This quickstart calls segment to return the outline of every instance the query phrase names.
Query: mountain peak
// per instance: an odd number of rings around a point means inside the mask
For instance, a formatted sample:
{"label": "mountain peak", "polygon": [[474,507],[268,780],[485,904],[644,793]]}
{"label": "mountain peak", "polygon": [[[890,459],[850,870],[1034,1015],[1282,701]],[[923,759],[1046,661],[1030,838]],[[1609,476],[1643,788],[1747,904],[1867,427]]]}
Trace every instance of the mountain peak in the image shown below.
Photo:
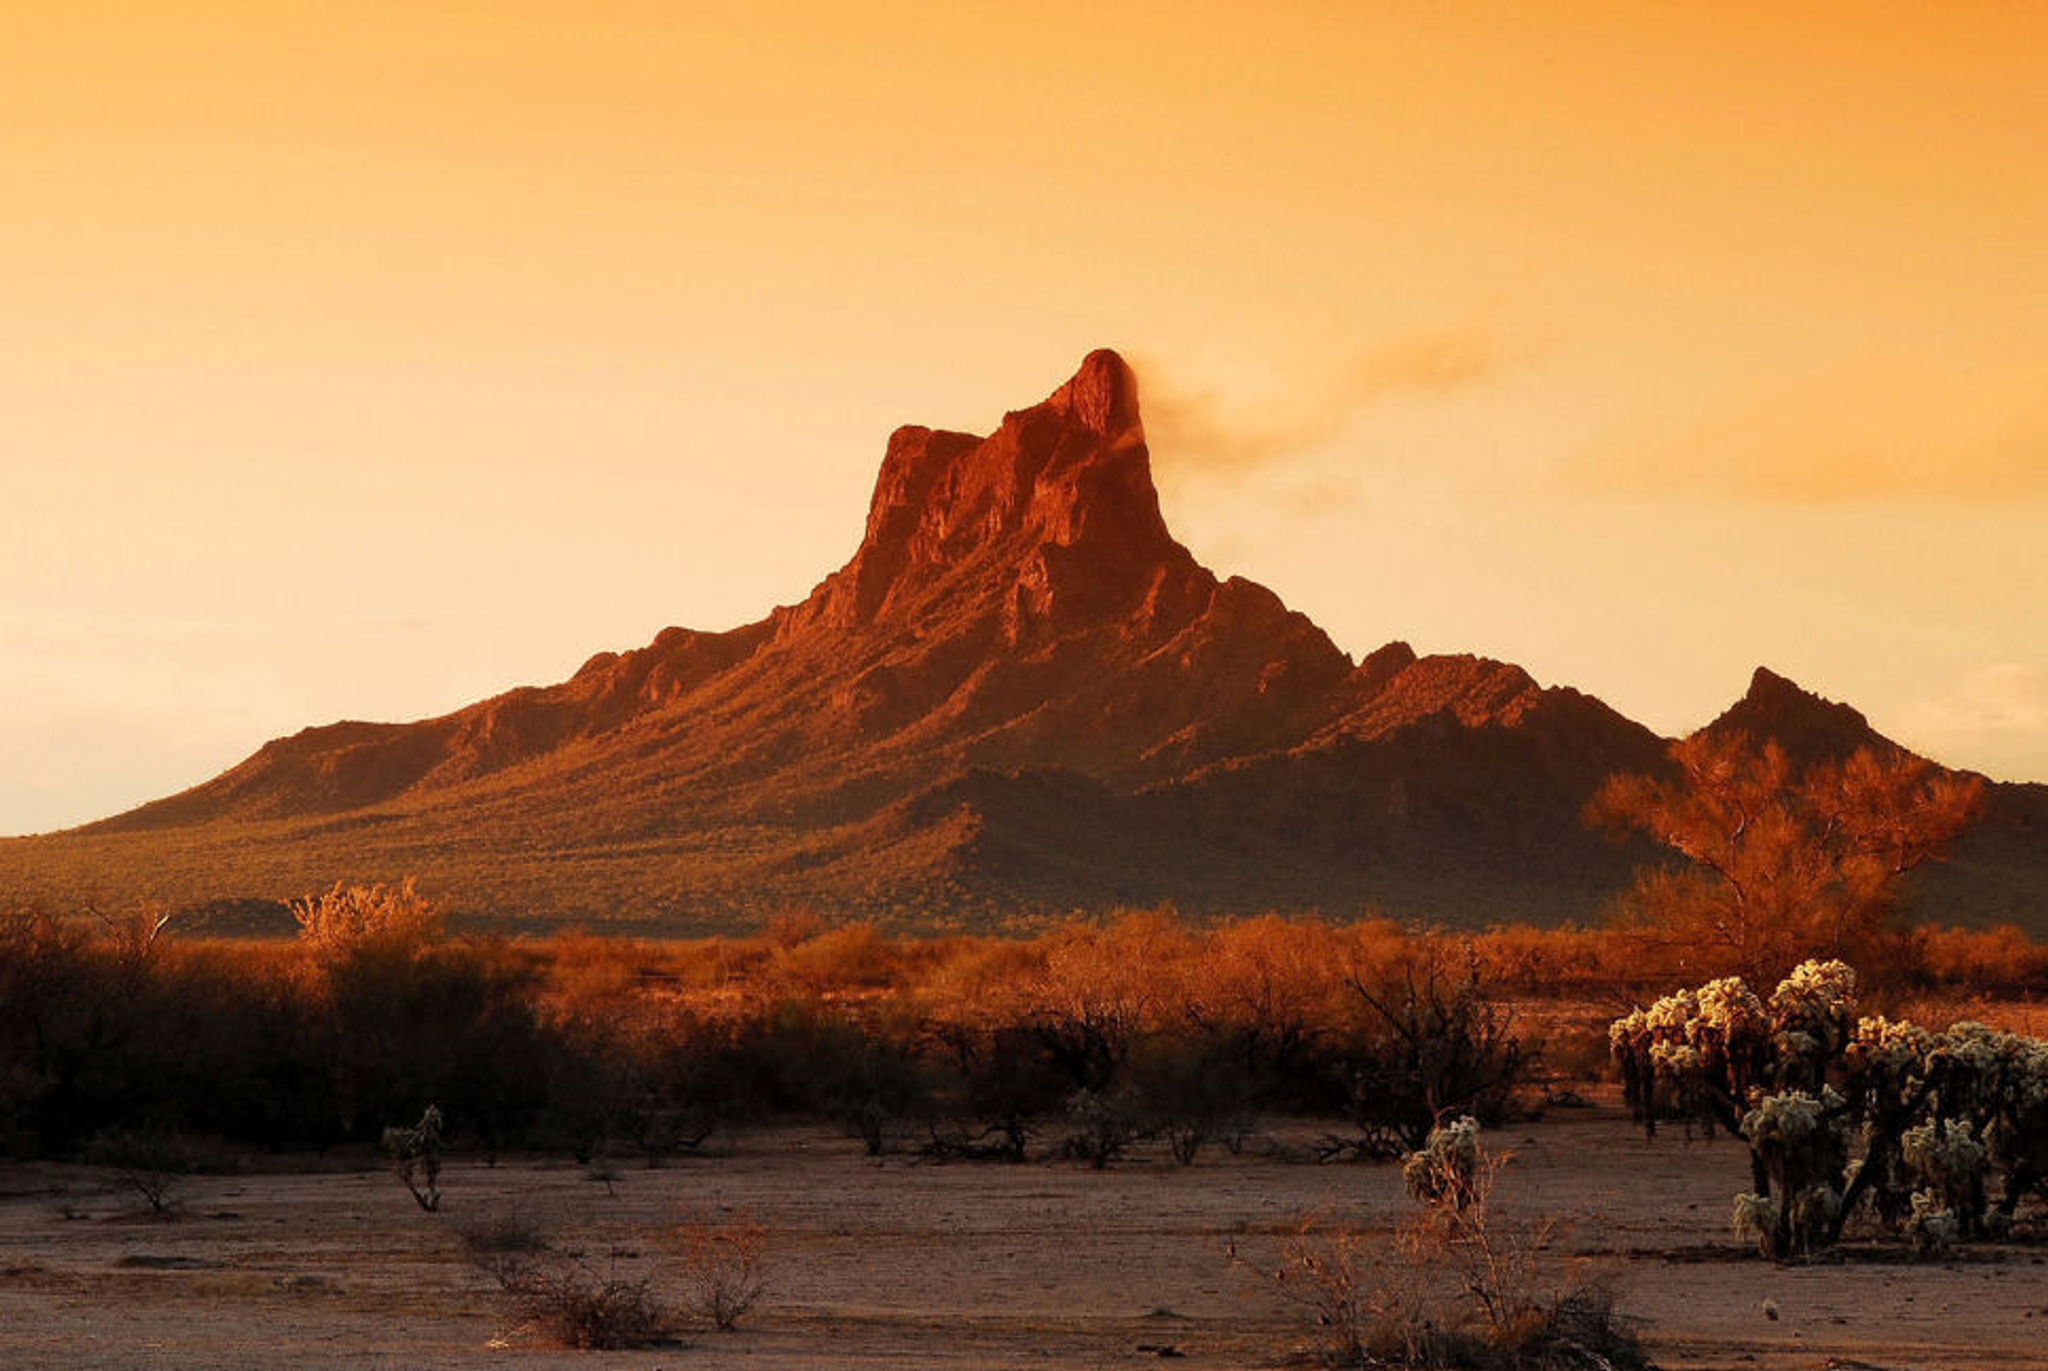
{"label": "mountain peak", "polygon": [[1765,665],[1760,665],[1755,668],[1743,700],[1750,702],[1767,702],[1778,700],[1821,702],[1821,697],[1805,689],[1789,678],[1775,672]]}
{"label": "mountain peak", "polygon": [[1821,760],[1840,760],[1861,749],[1896,750],[1896,745],[1874,730],[1859,710],[1809,691],[1788,678],[1760,665],[1754,670],[1746,694],[1701,731],[1715,735],[1740,731],[1758,743],[1775,740],[1801,769]]}
{"label": "mountain peak", "polygon": [[1094,350],[1084,358],[1077,373],[1050,396],[1046,405],[1074,422],[1112,440],[1140,426],[1136,379],[1129,366],[1117,352],[1107,348]]}
{"label": "mountain peak", "polygon": [[919,602],[934,584],[974,567],[983,578],[1014,582],[1023,599],[1047,610],[1052,600],[1122,613],[1145,594],[1162,565],[1191,571],[1193,563],[1167,531],[1152,479],[1133,372],[1116,352],[1102,348],[1087,355],[1074,375],[1036,406],[1009,413],[987,438],[909,425],[892,435],[875,487],[863,543],[850,564],[821,587],[813,608],[825,621],[843,626],[889,618]]}

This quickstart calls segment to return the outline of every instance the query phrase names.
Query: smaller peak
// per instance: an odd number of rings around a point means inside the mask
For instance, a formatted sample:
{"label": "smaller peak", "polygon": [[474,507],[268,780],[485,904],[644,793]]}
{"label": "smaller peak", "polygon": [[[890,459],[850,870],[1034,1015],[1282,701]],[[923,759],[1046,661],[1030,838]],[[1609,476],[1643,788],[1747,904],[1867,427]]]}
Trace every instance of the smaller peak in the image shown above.
{"label": "smaller peak", "polygon": [[1760,665],[1753,672],[1745,697],[1753,700],[1794,696],[1812,696],[1812,692],[1807,691],[1792,680],[1773,671],[1766,666]]}
{"label": "smaller peak", "polygon": [[1403,640],[1394,640],[1368,654],[1358,665],[1355,674],[1361,685],[1368,689],[1376,689],[1387,684],[1402,672],[1417,662],[1418,657],[1411,645]]}
{"label": "smaller peak", "polygon": [[1897,746],[1871,728],[1865,716],[1851,705],[1830,700],[1761,665],[1753,673],[1746,695],[1699,731],[1714,737],[1739,732],[1758,742],[1778,742],[1802,771],[1817,760],[1839,760],[1864,747],[1888,752]]}
{"label": "smaller peak", "polygon": [[1087,354],[1075,375],[1050,396],[1046,405],[1076,422],[1110,439],[1140,425],[1135,374],[1121,356],[1112,349],[1098,349]]}

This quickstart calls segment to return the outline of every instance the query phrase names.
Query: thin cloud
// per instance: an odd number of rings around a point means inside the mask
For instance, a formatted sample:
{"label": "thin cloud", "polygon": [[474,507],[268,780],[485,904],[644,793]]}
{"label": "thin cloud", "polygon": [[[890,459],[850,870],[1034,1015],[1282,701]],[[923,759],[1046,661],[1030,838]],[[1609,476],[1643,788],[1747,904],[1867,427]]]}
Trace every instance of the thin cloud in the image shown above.
{"label": "thin cloud", "polygon": [[1943,695],[1920,703],[1905,718],[1905,735],[1940,760],[1977,766],[2009,779],[2048,780],[2048,667],[2024,663],[1998,663],[1976,670]]}
{"label": "thin cloud", "polygon": [[1147,435],[1154,449],[1182,470],[1234,475],[1262,469],[1329,443],[1375,407],[1395,397],[1452,393],[1485,384],[1519,360],[1523,349],[1512,344],[1489,314],[1452,327],[1385,340],[1367,348],[1322,376],[1299,380],[1291,389],[1262,403],[1225,405],[1215,390],[1176,390],[1153,379],[1160,369],[1141,365]]}
{"label": "thin cloud", "polygon": [[1831,504],[1873,499],[1992,501],[2048,495],[2048,365],[1967,373],[1921,361],[1890,358],[1822,374],[1676,433],[1647,427],[1579,458],[1572,473],[1582,485],[1636,494],[1681,493],[1790,504]]}

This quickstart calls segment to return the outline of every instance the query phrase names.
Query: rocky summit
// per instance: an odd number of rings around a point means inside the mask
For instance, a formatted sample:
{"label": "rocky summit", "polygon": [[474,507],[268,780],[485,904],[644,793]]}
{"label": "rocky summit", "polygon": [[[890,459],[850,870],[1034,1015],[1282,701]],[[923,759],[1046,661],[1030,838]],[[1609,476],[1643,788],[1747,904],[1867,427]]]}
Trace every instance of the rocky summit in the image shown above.
{"label": "rocky summit", "polygon": [[[1421,656],[1395,641],[1354,662],[1311,622],[1251,580],[1216,578],[1173,538],[1159,510],[1134,375],[1115,352],[1096,351],[1042,403],[1011,413],[987,437],[906,426],[889,437],[859,550],[801,603],[724,633],[667,628],[642,649],[597,655],[559,685],[516,689],[445,716],[406,724],[339,722],[277,740],[213,781],[78,830],[0,844],[0,881],[33,898],[285,899],[339,880],[417,878],[453,906],[479,916],[688,930],[724,928],[792,904],[879,917],[903,927],[984,927],[1005,917],[1170,902],[1192,913],[1314,909],[1468,922],[1589,918],[1646,854],[1586,830],[1580,812],[1608,774],[1659,767],[1665,742],[1586,694],[1540,686],[1518,667],[1473,656]],[[1766,731],[1814,716],[1763,671],[1749,697]],[[1831,745],[1863,720],[1828,714]]]}

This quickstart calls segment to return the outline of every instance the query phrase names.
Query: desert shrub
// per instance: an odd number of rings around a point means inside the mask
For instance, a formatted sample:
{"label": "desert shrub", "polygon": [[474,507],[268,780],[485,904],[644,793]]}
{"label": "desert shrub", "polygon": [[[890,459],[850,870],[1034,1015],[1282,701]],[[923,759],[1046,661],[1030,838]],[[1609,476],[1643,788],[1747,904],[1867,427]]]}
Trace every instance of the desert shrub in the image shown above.
{"label": "desert shrub", "polygon": [[935,1091],[935,1115],[923,1153],[929,1157],[975,1160],[1023,1161],[1037,1121],[1063,1108],[1067,1077],[1050,1060],[1037,1036],[1026,1029],[957,1021],[934,1024],[930,1037],[939,1076]]}
{"label": "desert shrub", "polygon": [[1087,1162],[1093,1169],[1104,1170],[1147,1134],[1142,1105],[1129,1086],[1117,1086],[1101,1091],[1078,1089],[1068,1099],[1065,1107],[1066,1133],[1058,1145],[1059,1156]]}
{"label": "desert shrub", "polygon": [[767,1232],[750,1214],[743,1213],[725,1221],[692,1220],[679,1224],[674,1234],[686,1308],[721,1331],[729,1331],[753,1308],[767,1288],[769,1267]]}
{"label": "desert shrub", "polygon": [[550,1252],[531,1260],[485,1262],[511,1304],[522,1326],[558,1345],[579,1350],[619,1350],[646,1347],[662,1342],[673,1325],[673,1314],[653,1290],[651,1280],[622,1268],[622,1255],[614,1249],[601,1269],[584,1257]]}
{"label": "desert shrub", "polygon": [[542,1227],[516,1204],[498,1209],[483,1217],[466,1220],[456,1226],[456,1231],[466,1250],[474,1254],[534,1253],[547,1250],[549,1246]]}
{"label": "desert shrub", "polygon": [[[1422,1318],[1409,1312],[1410,1282],[1389,1278],[1383,1263],[1373,1255],[1380,1245],[1369,1235],[1353,1227],[1328,1224],[1319,1213],[1302,1216],[1295,1231],[1277,1243],[1277,1262],[1265,1273],[1273,1290],[1285,1300],[1309,1311],[1333,1365],[1366,1367],[1385,1346],[1380,1330],[1387,1327],[1418,1328]],[[1402,1354],[1410,1357],[1421,1348],[1403,1347]]]}
{"label": "desert shrub", "polygon": [[62,920],[44,909],[0,917],[0,1118],[10,1123],[11,1143],[19,1151],[44,1154],[68,1152],[94,1134],[133,1121],[136,1100],[149,1100],[148,1084],[138,1072],[133,1049],[148,1038],[156,981],[154,939],[106,933],[79,922]]}
{"label": "desert shrub", "polygon": [[1756,1237],[1764,1255],[1783,1260],[1835,1244],[1858,1209],[1870,1211],[1880,1226],[1934,1249],[2009,1228],[2023,1197],[2048,1181],[2048,1043],[1966,1022],[1936,1034],[1909,1023],[1855,1014],[1856,975],[1840,961],[1797,966],[1765,1003],[1734,977],[1676,993],[1613,1023],[1610,1039],[1631,1106],[1653,1134],[1658,1118],[1675,1117],[1739,1133],[1749,1145],[1753,1188],[1735,1200],[1737,1230]]}
{"label": "desert shrub", "polygon": [[307,896],[290,905],[303,947],[323,963],[372,950],[405,955],[438,941],[446,925],[445,913],[434,903],[419,893],[411,877],[396,887],[380,884],[350,886],[338,882],[324,894]]}
{"label": "desert shrub", "polygon": [[886,941],[872,923],[861,922],[821,931],[788,945],[776,945],[770,959],[774,974],[811,993],[843,992],[860,989],[886,989],[899,982],[901,974],[900,945]]}
{"label": "desert shrub", "polygon": [[1964,990],[1974,995],[2036,1000],[2048,995],[2048,947],[2029,937],[2025,931],[2009,924],[1983,930],[1921,926],[1910,929],[1912,963],[1920,969],[1922,988],[1940,987]]}
{"label": "desert shrub", "polygon": [[180,1131],[238,1139],[266,1149],[323,1144],[338,1136],[330,1039],[322,1014],[294,974],[295,958],[285,949],[237,944],[175,944],[159,949],[147,1005],[149,1031],[135,1036],[123,1049],[136,1081],[128,1098],[130,1117],[148,1119]]}
{"label": "desert shrub", "polygon": [[1174,1159],[1181,1165],[1192,1164],[1203,1146],[1220,1140],[1234,1153],[1253,1126],[1258,1088],[1240,1039],[1219,1032],[1194,1030],[1178,1034],[1161,1033],[1149,1036],[1136,1047],[1126,1068],[1127,1086],[1142,1120],[1142,1133],[1164,1136]]}
{"label": "desert shrub", "polygon": [[496,1210],[483,1217],[466,1219],[456,1225],[456,1233],[470,1261],[496,1281],[502,1290],[510,1291],[516,1280],[553,1249],[541,1227],[515,1205]]}
{"label": "desert shrub", "polygon": [[672,1155],[699,1151],[713,1134],[760,1111],[764,1081],[761,1023],[750,1017],[701,1013],[692,1009],[657,1006],[643,1033],[634,1040],[627,1051],[628,1079],[632,1093],[626,1104],[627,1141],[651,1167]]}
{"label": "desert shrub", "polygon": [[1483,1147],[1475,1121],[1461,1116],[1437,1129],[1404,1164],[1404,1177],[1420,1211],[1397,1226],[1390,1240],[1312,1215],[1278,1245],[1278,1262],[1264,1273],[1278,1295],[1313,1312],[1329,1364],[1354,1367],[1475,1368],[1481,1371],[1611,1371],[1652,1365],[1632,1333],[1616,1318],[1612,1296],[1576,1264],[1558,1261],[1551,1252],[1554,1223],[1520,1221],[1494,1204],[1495,1181],[1508,1158]]}
{"label": "desert shrub", "polygon": [[915,1020],[888,1010],[812,1003],[784,1005],[770,1036],[761,1044],[780,1107],[831,1120],[861,1138],[868,1155],[878,1156],[905,1137],[917,1122],[930,1119],[936,1081],[920,1050]]}
{"label": "desert shrub", "polygon": [[1353,964],[1347,982],[1367,1013],[1350,1049],[1351,1113],[1363,1136],[1361,1151],[1383,1155],[1422,1148],[1440,1121],[1453,1115],[1470,1115],[1489,1125],[1505,1121],[1513,1111],[1516,1091],[1529,1081],[1535,1056],[1516,1032],[1513,1010],[1491,994],[1470,944],[1461,948],[1440,937],[1421,938],[1388,968],[1375,971]]}
{"label": "desert shrub", "polygon": [[770,948],[787,951],[821,935],[830,926],[824,915],[815,909],[805,906],[792,906],[773,912],[765,921],[762,932],[763,939]]}
{"label": "desert shrub", "polygon": [[533,993],[533,972],[488,943],[464,941],[413,948],[373,942],[349,949],[326,961],[312,993],[321,1015],[339,1122],[350,1133],[366,1121],[409,1115],[433,1099],[489,1145],[521,1135],[543,1103],[540,1078],[528,1064],[547,1055]]}
{"label": "desert shrub", "polygon": [[1051,1063],[1065,1075],[1070,1091],[1104,1092],[1115,1084],[1133,1046],[1158,1015],[1159,977],[1150,973],[1180,952],[1180,930],[1161,916],[1130,915],[1109,929],[1065,928],[1048,938],[1042,967],[1013,986],[1011,1010],[1018,1024],[1035,1038]]}
{"label": "desert shrub", "polygon": [[90,1164],[112,1169],[118,1184],[144,1201],[150,1213],[165,1218],[176,1216],[185,1179],[196,1173],[232,1170],[232,1161],[219,1146],[161,1128],[123,1129],[106,1132],[94,1138],[84,1154]]}

